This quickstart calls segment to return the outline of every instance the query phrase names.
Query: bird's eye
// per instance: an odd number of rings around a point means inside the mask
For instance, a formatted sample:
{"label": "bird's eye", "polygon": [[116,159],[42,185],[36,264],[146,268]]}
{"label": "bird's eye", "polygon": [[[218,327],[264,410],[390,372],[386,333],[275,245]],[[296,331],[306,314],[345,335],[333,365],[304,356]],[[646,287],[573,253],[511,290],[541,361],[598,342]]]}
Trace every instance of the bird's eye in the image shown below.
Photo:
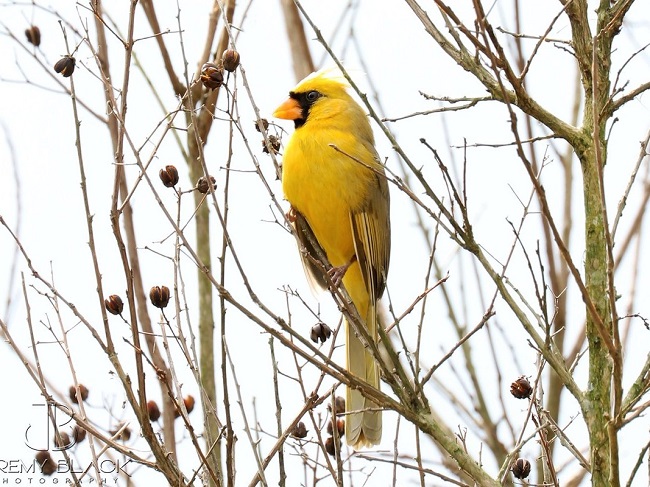
{"label": "bird's eye", "polygon": [[313,90],[309,92],[308,92],[306,96],[307,101],[311,103],[315,102],[321,95],[320,94],[318,91]]}

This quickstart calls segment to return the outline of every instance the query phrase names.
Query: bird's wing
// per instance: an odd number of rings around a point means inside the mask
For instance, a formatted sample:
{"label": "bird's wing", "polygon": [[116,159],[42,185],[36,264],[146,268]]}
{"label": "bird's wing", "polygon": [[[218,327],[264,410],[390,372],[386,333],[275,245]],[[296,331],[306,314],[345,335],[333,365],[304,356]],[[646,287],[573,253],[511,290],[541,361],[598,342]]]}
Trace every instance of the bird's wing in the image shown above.
{"label": "bird's wing", "polygon": [[[374,172],[367,198],[362,207],[352,210],[350,217],[356,255],[366,287],[370,296],[370,303],[374,304],[382,295],[385,289],[390,257],[390,225],[388,184],[384,175]],[[380,163],[376,164],[381,168]]]}
{"label": "bird's wing", "polygon": [[293,224],[300,243],[304,248],[306,252],[300,251],[301,260],[310,286],[314,292],[324,289],[327,289],[328,285],[322,269],[314,262],[309,258],[311,257],[319,261],[324,265],[327,260],[327,255],[320,245],[313,232],[309,224],[303,215],[294,208],[293,210],[296,218]]}
{"label": "bird's wing", "polygon": [[[362,318],[371,338],[377,341],[378,336],[377,301],[382,295],[385,288],[390,256],[390,230],[388,185],[379,162],[370,166],[377,169],[369,180],[367,196],[360,208],[354,209],[349,213],[356,256],[368,297],[368,307],[365,314]],[[346,421],[346,441],[356,449],[370,445],[379,444],[381,440],[382,420],[377,404],[359,392],[347,387],[347,411],[364,411],[359,414],[351,414]],[[370,350],[366,348],[347,325],[347,364],[349,372],[363,379],[373,387],[379,388],[379,366]]]}

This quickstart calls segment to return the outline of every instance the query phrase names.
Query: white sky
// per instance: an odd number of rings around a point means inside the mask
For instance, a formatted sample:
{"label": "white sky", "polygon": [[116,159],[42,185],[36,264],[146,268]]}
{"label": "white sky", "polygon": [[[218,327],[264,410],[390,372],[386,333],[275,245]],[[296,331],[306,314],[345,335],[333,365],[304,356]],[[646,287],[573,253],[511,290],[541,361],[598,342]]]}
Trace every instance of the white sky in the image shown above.
{"label": "white sky", "polygon": [[[8,144],[0,137],[0,214],[13,229],[17,223],[14,169],[18,171],[22,209],[21,240],[39,273],[52,274],[59,290],[99,327],[100,320],[82,202],[70,99],[57,86],[62,77],[51,78],[5,35],[0,37],[0,120],[14,148],[14,167]],[[484,90],[457,66],[445,59],[403,3],[387,1],[361,3],[353,29],[363,55],[363,67],[353,49],[341,53],[343,30],[333,44],[348,65],[367,72],[356,76],[365,92],[376,86],[385,115],[393,117],[433,108],[418,92],[450,96],[483,96]],[[278,314],[287,315],[283,287],[292,286],[315,308],[316,302],[305,281],[292,237],[271,221],[270,196],[252,170],[252,161],[237,137],[230,183],[230,236],[258,296]],[[468,154],[468,194],[476,233],[492,255],[504,259],[513,239],[507,220],[518,222],[522,215],[518,199],[527,199],[531,188],[513,149],[469,149]],[[256,104],[267,119],[295,83],[278,2],[252,2],[237,43]],[[414,118],[392,125],[400,143],[438,188],[443,191],[433,159],[417,140],[424,136],[450,165],[453,157],[460,166],[462,150],[449,151],[445,146],[510,141],[506,111],[491,104],[469,112]],[[82,144],[105,294],[124,294],[124,281],[108,218],[114,164],[107,130],[86,110],[80,111]],[[255,397],[258,418],[268,432],[275,432],[268,337],[230,307],[228,344],[236,365],[249,421],[254,417],[251,402]],[[415,217],[405,194],[392,190],[393,249],[388,288],[396,314],[401,314],[422,290],[429,250],[415,227]],[[35,416],[30,405],[42,400],[17,358],[4,346],[0,348],[0,370],[5,371],[5,398],[0,401],[0,418],[6,418],[0,459],[31,459],[22,435]],[[109,374],[109,366],[82,325],[68,335],[79,380],[91,388],[90,413],[103,428],[122,418],[120,384]],[[616,205],[637,155],[640,141],[648,129],[647,95],[641,97],[618,115],[620,119],[612,133],[611,161],[607,168],[610,205]],[[574,76],[567,52],[545,45],[530,73],[530,91],[549,109],[568,118]],[[38,8],[0,5],[0,23],[23,41],[23,31],[31,21],[40,27],[43,40],[38,57],[50,67],[65,51],[61,31],[54,17]],[[43,296],[28,290],[44,371],[61,392],[73,382],[62,352],[39,323],[49,319],[58,331],[57,318]],[[15,249],[6,231],[0,228],[0,313],[25,351],[29,352],[24,299],[20,290],[20,276],[14,276],[12,304],[7,308],[9,266]],[[170,230],[148,188],[141,186],[134,199],[139,243],[169,256],[172,250]],[[132,76],[127,125],[131,136],[139,147],[164,116],[139,75]],[[191,74],[201,51],[209,3],[181,2],[184,45]],[[87,68],[97,71],[87,47],[80,47],[74,79],[79,97],[103,115],[104,100],[99,81]],[[282,194],[269,157],[261,153],[260,136],[254,131],[249,100],[237,77],[240,116],[245,134],[278,198]],[[427,365],[438,361],[457,338],[451,334],[444,308],[428,307],[427,318],[434,324],[423,339],[430,341]],[[170,112],[177,105],[157,56],[153,39],[138,42],[136,51]],[[207,164],[222,190],[227,152],[226,123],[217,120],[206,149]],[[449,288],[461,301],[460,286],[475,287],[461,276],[456,248],[441,234],[437,258],[451,273]],[[141,251],[146,286],[172,284],[171,262],[152,252]],[[329,37],[348,2],[304,2],[325,35]],[[174,163],[181,171],[181,189],[192,187],[172,138],[162,144],[150,171],[155,184],[159,168]],[[534,35],[542,34],[559,7],[554,3],[535,6],[522,29]],[[247,484],[255,469],[237,410],[239,484]],[[562,195],[559,162],[552,151],[544,179],[553,208]],[[295,384],[288,380],[281,382],[286,399],[282,415],[287,424],[303,404]],[[650,60],[645,52],[623,72],[631,87],[648,79]],[[93,23],[88,11],[69,2],[54,2],[55,8],[77,26]],[[536,373],[534,351],[519,353],[520,368],[509,366],[503,380]],[[315,319],[290,300],[294,326],[307,334]],[[162,29],[177,30],[175,5],[157,4]],[[190,299],[192,325],[196,327],[193,268],[184,260],[184,277]],[[111,38],[112,69],[116,86],[121,84],[122,51]],[[382,133],[375,129],[379,153],[388,158],[388,167],[397,171],[397,161]],[[228,286],[243,302],[250,303],[230,259]],[[522,333],[502,306],[498,318],[516,343]],[[620,38],[622,56],[649,42],[624,33]],[[198,389],[189,372],[176,361],[184,392],[197,396]],[[165,37],[179,75],[183,68],[176,33]],[[478,322],[484,310],[478,303],[463,303],[469,328]],[[636,333],[628,356],[645,357],[647,336]],[[339,316],[329,297],[322,300],[322,317],[334,327]],[[511,273],[518,287],[530,292],[526,267],[513,268]],[[581,217],[578,205],[575,210],[574,255],[581,255]],[[638,4],[629,17],[648,33],[648,14]],[[384,449],[390,450],[396,416],[386,413]],[[524,230],[529,243],[540,237],[538,219],[530,218]],[[115,337],[130,337],[130,332],[118,317],[110,317]],[[168,208],[175,215],[174,194],[160,185],[156,188]],[[141,8],[136,23],[136,38],[150,35]],[[630,463],[639,443],[622,443],[621,458]],[[220,246],[219,225],[212,219],[215,264]],[[110,12],[124,29],[126,5],[120,5]],[[552,37],[567,38],[566,18],[559,20]],[[416,328],[419,309],[402,324],[407,331]],[[191,470],[190,445],[186,440],[182,468]],[[184,197],[182,209],[186,219],[192,212],[191,196]],[[314,385],[318,374],[307,366],[307,390]],[[496,3],[493,16],[510,11],[510,3]],[[149,396],[160,397],[149,368]],[[130,363],[129,347],[119,343],[120,358]],[[633,311],[649,317],[648,303],[640,302]],[[67,330],[77,324],[69,312],[62,312]],[[647,436],[649,421],[643,418],[636,429]],[[293,473],[302,482],[297,458],[291,457]],[[512,406],[512,414],[525,416],[525,404]],[[314,59],[324,59],[321,48],[313,42]],[[569,403],[563,423],[578,410]],[[407,433],[401,447],[412,456]],[[469,446],[478,452],[479,442],[471,436]],[[443,380],[453,377],[448,369],[439,371]],[[498,468],[487,458],[487,469],[495,474]],[[583,311],[576,306],[574,317],[580,323]],[[127,169],[131,184],[138,168]],[[191,416],[196,427],[200,424],[198,410]],[[484,335],[473,343],[480,353]],[[480,373],[492,381],[490,366]],[[265,438],[262,456],[273,441]],[[270,485],[277,474],[275,467],[270,469]],[[21,82],[23,74],[38,87]],[[289,361],[284,372],[296,373]],[[116,417],[111,419],[104,410],[111,408]],[[235,23],[241,22],[242,4]],[[22,259],[18,270],[27,272]],[[26,273],[27,286],[35,284]],[[535,444],[527,452],[536,455]],[[639,196],[633,194],[628,208]],[[343,364],[341,352],[334,356]]]}

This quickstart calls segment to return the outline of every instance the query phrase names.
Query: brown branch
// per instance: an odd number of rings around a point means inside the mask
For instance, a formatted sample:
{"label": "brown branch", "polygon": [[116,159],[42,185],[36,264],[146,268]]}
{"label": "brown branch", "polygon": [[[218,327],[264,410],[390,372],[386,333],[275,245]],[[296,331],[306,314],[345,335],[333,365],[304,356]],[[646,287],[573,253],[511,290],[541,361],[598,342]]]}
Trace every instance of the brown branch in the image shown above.
{"label": "brown branch", "polygon": [[[263,460],[261,466],[262,470],[265,470],[275,456],[277,454],[281,451],[286,441],[291,435],[297,425],[305,414],[321,404],[330,397],[330,392],[318,396],[318,395],[309,396],[301,409],[289,424],[281,433],[275,443],[271,448]],[[249,487],[255,487],[261,480],[259,470],[249,483]]]}
{"label": "brown branch", "polygon": [[[545,125],[560,138],[564,139],[571,143],[576,144],[580,142],[582,135],[576,128],[563,121],[545,109],[527,94],[522,88],[518,87],[514,90],[507,89],[481,64],[479,59],[462,49],[454,47],[435,25],[424,10],[420,7],[416,0],[405,0],[416,16],[420,20],[426,31],[445,52],[451,58],[460,66],[474,75],[487,89],[494,98],[501,101],[513,104]],[[452,15],[457,18],[451,9],[440,0],[435,1],[441,11],[448,15]],[[466,31],[469,40],[474,44],[479,44],[470,32]]]}
{"label": "brown branch", "polygon": [[141,4],[153,33],[160,52],[160,54],[168,76],[175,94],[180,97],[185,93],[187,89],[179,79],[175,72],[171,57],[165,43],[162,33],[155,9],[152,0],[140,0],[140,4]]}
{"label": "brown branch", "polygon": [[[136,1],[132,0],[131,4],[125,54],[125,67],[121,95],[122,103],[119,109],[110,82],[111,78],[107,43],[105,35],[101,0],[95,0],[93,4],[98,40],[98,50],[92,52],[97,60],[104,86],[105,96],[108,106],[113,108],[109,112],[108,126],[116,160],[115,183],[112,201],[111,222],[122,260],[127,287],[127,295],[133,334],[133,345],[140,351],[139,323],[145,334],[145,339],[156,366],[167,373],[158,375],[159,379],[170,380],[169,370],[155,341],[151,320],[147,310],[147,295],[144,290],[140,268],[133,216],[131,205],[127,203],[119,212],[117,206],[118,194],[124,199],[129,195],[123,166],[124,148],[125,122],[129,83],[130,59],[132,52]],[[154,434],[147,413],[147,404],[141,353],[137,352],[136,359],[139,399],[139,408],[134,409],[156,458],[164,456],[172,471],[178,468],[175,464],[175,448],[168,453],[163,451]],[[163,400],[163,427],[166,445],[175,445],[174,416],[175,409],[173,403],[163,391],[170,385],[160,384]],[[127,236],[125,246],[120,225],[121,214],[123,218],[124,230]]]}
{"label": "brown branch", "polygon": [[638,86],[634,89],[618,98],[614,100],[604,108],[604,112],[601,116],[606,119],[612,116],[614,112],[621,108],[624,105],[650,89],[650,82],[646,82]]}
{"label": "brown branch", "polygon": [[284,16],[287,35],[290,46],[290,51],[292,56],[294,72],[296,80],[300,80],[315,70],[315,68],[304,29],[304,27],[297,8],[293,0],[281,0],[281,6]]}
{"label": "brown branch", "polygon": [[[476,106],[479,102],[486,101],[493,101],[493,97],[479,97],[475,98],[461,99],[468,102],[461,105],[448,106],[424,111],[413,112],[413,113],[397,117],[386,118],[382,118],[382,122],[394,122],[418,116],[424,116],[437,113],[459,111],[465,110]],[[445,101],[451,103],[455,103],[459,100],[455,100],[445,97],[425,96],[430,99]]]}
{"label": "brown branch", "polygon": [[[511,130],[518,142],[517,153],[522,161],[536,190],[542,208],[542,212],[551,228],[554,239],[581,293],[589,314],[601,338],[612,357],[616,357],[617,353],[614,343],[604,323],[604,317],[600,315],[592,297],[588,291],[567,247],[563,241],[552,216],[544,188],[539,181],[532,165],[524,153],[519,137],[517,126],[517,116],[507,98],[503,97],[510,114]],[[505,55],[501,51],[498,55],[490,51],[492,67],[499,85],[505,94],[506,90],[499,75],[499,66],[504,64]],[[580,158],[585,158],[585,153],[591,144],[584,139],[584,135],[569,141]],[[491,27],[484,15],[481,20],[482,28],[493,38]],[[500,50],[500,46],[496,45],[497,50]]]}

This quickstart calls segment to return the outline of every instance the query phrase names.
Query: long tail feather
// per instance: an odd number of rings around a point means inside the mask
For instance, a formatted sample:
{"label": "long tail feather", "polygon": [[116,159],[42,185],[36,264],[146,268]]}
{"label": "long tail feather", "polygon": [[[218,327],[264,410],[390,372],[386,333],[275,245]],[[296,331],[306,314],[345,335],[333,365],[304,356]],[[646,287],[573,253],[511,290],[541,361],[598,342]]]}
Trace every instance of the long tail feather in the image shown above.
{"label": "long tail feather", "polygon": [[[377,405],[372,401],[366,398],[357,390],[347,387],[346,409],[349,413],[346,418],[346,435],[347,443],[355,449],[378,444],[381,440],[382,430],[382,419],[381,412],[377,410]],[[353,327],[346,320],[347,367],[349,371],[375,388],[379,388],[379,368],[370,351],[366,349],[354,332]],[[377,321],[376,308],[373,304],[368,310],[366,324],[370,336],[376,339],[377,333],[376,329]]]}

